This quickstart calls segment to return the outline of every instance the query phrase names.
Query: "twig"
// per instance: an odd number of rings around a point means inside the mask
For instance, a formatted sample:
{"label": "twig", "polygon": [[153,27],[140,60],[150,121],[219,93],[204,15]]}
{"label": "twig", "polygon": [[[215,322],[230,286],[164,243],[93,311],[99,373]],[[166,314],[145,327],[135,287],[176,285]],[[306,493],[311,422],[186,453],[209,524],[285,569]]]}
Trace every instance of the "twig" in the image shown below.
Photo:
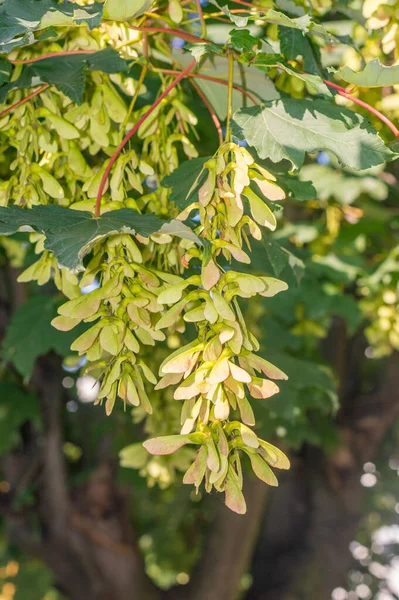
{"label": "twig", "polygon": [[[223,85],[226,87],[229,85],[227,81],[219,79],[215,77],[205,75],[198,73],[189,73],[188,77],[192,77],[209,81]],[[239,86],[234,84],[232,88],[246,96],[250,99],[253,104],[258,104],[258,102],[250,93]],[[157,72],[173,75],[180,73],[180,71],[165,69],[156,69]]]}
{"label": "twig", "polygon": [[[393,133],[394,133],[395,137],[399,137],[399,131],[397,127],[382,113],[367,103],[356,97],[352,95],[352,93],[343,87],[328,80],[322,78],[322,80],[327,86],[332,88],[336,90],[339,95],[357,104],[375,116],[390,128]],[[302,74],[310,74],[303,71],[301,71]],[[276,67],[280,70],[283,69],[280,67]]]}
{"label": "twig", "polygon": [[191,83],[207,108],[215,125],[218,134],[220,146],[223,142],[223,134],[220,121],[219,120],[211,104],[196,82],[192,79]]}
{"label": "twig", "polygon": [[27,96],[26,97],[10,106],[6,109],[1,112],[0,113],[0,118],[1,118],[13,110],[24,104],[50,87],[47,83],[31,93]]}
{"label": "twig", "polygon": [[136,123],[124,138],[110,159],[102,178],[96,200],[95,215],[96,219],[100,216],[101,206],[101,199],[112,167],[121,152],[130,139],[138,130],[142,124],[152,113],[167,95],[178,85],[181,80],[187,76],[192,69],[194,69],[197,63],[194,59],[182,72],[181,70],[174,80],[163,92],[149,109]]}

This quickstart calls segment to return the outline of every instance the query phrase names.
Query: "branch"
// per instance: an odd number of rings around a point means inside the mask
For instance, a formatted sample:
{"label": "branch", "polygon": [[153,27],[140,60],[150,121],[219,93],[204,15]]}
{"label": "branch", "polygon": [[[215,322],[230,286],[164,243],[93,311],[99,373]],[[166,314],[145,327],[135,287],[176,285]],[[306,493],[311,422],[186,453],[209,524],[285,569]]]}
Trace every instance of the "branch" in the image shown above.
{"label": "branch", "polygon": [[327,86],[332,88],[336,90],[339,95],[357,104],[365,109],[372,114],[373,114],[385,124],[389,127],[396,137],[399,137],[399,131],[393,123],[384,115],[379,111],[367,103],[358,98],[354,96],[342,87],[334,83],[327,80],[323,79],[323,81]]}
{"label": "branch", "polygon": [[[228,81],[222,80],[215,77],[210,76],[197,73],[189,73],[187,77],[191,77],[205,80],[220,84],[226,87],[229,85]],[[258,101],[247,91],[241,87],[234,84],[232,88],[238,91],[250,99],[253,104],[256,105],[258,104]],[[181,72],[180,71],[168,69],[156,69],[156,72],[160,72],[166,74],[175,75]]]}
{"label": "branch", "polygon": [[47,83],[31,93],[27,96],[21,100],[15,103],[6,109],[1,112],[0,113],[0,118],[1,118],[7,114],[20,106],[24,104],[50,87]]}
{"label": "branch", "polygon": [[195,68],[197,62],[194,60],[182,71],[178,75],[174,80],[164,91],[145,114],[141,117],[125,137],[112,156],[109,162],[102,178],[97,196],[95,212],[95,216],[97,219],[100,215],[101,205],[101,199],[112,167],[123,149],[128,142],[138,130],[142,124],[152,113],[165,97],[167,97],[171,90],[175,88],[182,79],[188,75],[191,70]]}

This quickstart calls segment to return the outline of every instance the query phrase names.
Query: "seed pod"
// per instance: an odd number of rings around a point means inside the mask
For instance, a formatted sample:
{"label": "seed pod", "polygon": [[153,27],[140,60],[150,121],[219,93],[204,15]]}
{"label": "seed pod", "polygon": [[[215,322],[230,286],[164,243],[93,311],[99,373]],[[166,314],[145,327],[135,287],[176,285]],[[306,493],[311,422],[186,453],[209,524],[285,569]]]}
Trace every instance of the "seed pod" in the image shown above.
{"label": "seed pod", "polygon": [[123,123],[126,117],[127,113],[127,108],[125,103],[117,92],[113,85],[105,80],[102,84],[101,88],[103,95],[103,100],[105,105],[108,112],[111,116],[113,121],[117,123]]}
{"label": "seed pod", "polygon": [[258,224],[266,227],[273,231],[276,229],[277,223],[276,219],[273,213],[267,205],[247,186],[243,191],[243,195],[249,200],[251,211],[251,213],[254,219]]}
{"label": "seed pod", "polygon": [[[79,352],[81,354],[85,353],[95,342],[97,338],[102,327],[103,326],[99,323],[92,327],[76,339],[71,346],[71,350]],[[65,317],[58,317],[58,319],[65,319]]]}
{"label": "seed pod", "polygon": [[199,204],[204,207],[208,205],[211,200],[213,196],[215,187],[216,175],[215,169],[212,162],[208,161],[205,165],[208,169],[208,175],[206,180],[199,190],[198,195],[199,200]]}
{"label": "seed pod", "polygon": [[252,397],[254,398],[263,399],[268,398],[279,392],[278,386],[272,381],[259,378],[252,378],[252,382],[248,384],[248,388]]}
{"label": "seed pod", "polygon": [[198,489],[202,482],[204,478],[206,469],[207,457],[207,450],[206,446],[201,446],[199,451],[193,464],[189,468],[186,472],[183,479],[183,484],[193,484]]}
{"label": "seed pod", "polygon": [[183,17],[183,11],[179,1],[177,0],[169,0],[168,7],[169,16],[174,23],[178,24],[182,21]]}
{"label": "seed pod", "polygon": [[[80,138],[80,133],[78,129],[73,125],[61,117],[51,113],[47,109],[44,115],[50,122],[52,126],[57,132],[60,136],[60,137],[68,140],[72,140]],[[44,109],[41,110],[44,111]]]}
{"label": "seed pod", "polygon": [[226,506],[236,513],[241,514],[245,514],[246,510],[246,503],[243,494],[239,485],[238,484],[237,477],[232,468],[233,467],[229,467],[228,474],[225,484],[224,488],[225,492],[225,500]]}
{"label": "seed pod", "polygon": [[256,476],[267,484],[273,486],[278,486],[278,481],[276,477],[270,468],[264,460],[256,453],[249,452],[245,450],[250,459],[252,468]]}
{"label": "seed pod", "polygon": [[268,199],[272,201],[280,201],[285,199],[286,195],[283,189],[276,184],[264,179],[255,176],[251,178],[257,185],[264,196]]}
{"label": "seed pod", "polygon": [[209,290],[215,286],[218,282],[220,278],[221,274],[220,270],[212,258],[206,263],[206,264],[202,266],[201,274],[201,278],[202,284],[205,290]]}
{"label": "seed pod", "polygon": [[239,407],[240,413],[241,418],[244,423],[251,426],[255,425],[255,419],[253,411],[251,406],[249,402],[245,396],[241,398],[237,395],[237,402]]}
{"label": "seed pod", "polygon": [[64,191],[62,187],[54,177],[43,168],[36,164],[32,164],[31,167],[32,172],[38,175],[42,183],[44,191],[52,198],[61,199],[65,197]]}

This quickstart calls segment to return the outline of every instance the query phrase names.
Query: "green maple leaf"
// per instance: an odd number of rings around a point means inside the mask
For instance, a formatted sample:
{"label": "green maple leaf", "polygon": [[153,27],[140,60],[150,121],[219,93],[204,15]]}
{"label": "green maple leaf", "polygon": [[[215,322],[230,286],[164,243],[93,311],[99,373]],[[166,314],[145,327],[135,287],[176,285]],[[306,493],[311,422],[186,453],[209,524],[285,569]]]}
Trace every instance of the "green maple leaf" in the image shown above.
{"label": "green maple leaf", "polygon": [[7,53],[16,47],[30,45],[36,42],[33,32],[37,30],[42,30],[53,25],[77,26],[86,22],[90,28],[98,27],[101,21],[103,8],[103,4],[96,2],[85,7],[70,3],[61,4],[54,0],[4,0],[0,7],[0,53]]}
{"label": "green maple leaf", "polygon": [[23,376],[25,380],[29,380],[32,374],[35,361],[38,357],[46,354],[52,350],[63,356],[70,354],[70,346],[76,337],[86,329],[85,325],[79,327],[79,331],[63,332],[56,330],[51,324],[51,320],[57,316],[57,309],[61,303],[53,297],[41,294],[32,297],[14,312],[7,330],[2,346],[2,351],[6,360],[11,361],[19,373]]}
{"label": "green maple leaf", "polygon": [[[204,165],[211,157],[201,157],[188,161],[184,162],[169,175],[163,178],[162,183],[162,187],[171,188],[171,193],[170,198],[179,208],[183,209],[185,208],[195,201],[195,193],[202,183],[198,179]],[[193,189],[193,187],[197,180],[197,184]]]}
{"label": "green maple leaf", "polygon": [[385,144],[366,119],[355,113],[323,100],[282,98],[257,106],[238,110],[234,115],[233,124],[233,134],[255,148],[260,158],[268,158],[275,163],[285,159],[291,163],[293,169],[300,169],[304,162],[305,154],[324,150],[332,152],[342,165],[347,165],[356,170],[364,170],[391,160],[397,156]]}
{"label": "green maple leaf", "polygon": [[28,393],[22,388],[15,383],[6,381],[0,383],[0,451],[2,455],[11,449],[17,447],[21,442],[21,426],[27,421],[35,421],[35,427],[40,428],[40,415],[37,397],[31,393]]}
{"label": "green maple leaf", "polygon": [[45,83],[53,85],[77,104],[82,102],[85,86],[85,70],[102,71],[109,74],[128,71],[127,63],[120,57],[118,52],[111,48],[107,48],[98,52],[93,53],[55,57],[44,59],[27,65],[18,79],[0,87],[0,102],[4,101],[8,93],[13,90],[33,87]]}
{"label": "green maple leaf", "polygon": [[0,235],[12,235],[21,227],[28,226],[34,230],[46,235],[45,248],[53,253],[60,265],[72,270],[83,270],[82,260],[99,240],[112,234],[120,232],[135,234],[147,237],[156,232],[169,234],[192,241],[200,245],[205,245],[205,241],[197,237],[189,227],[180,221],[164,221],[151,214],[143,215],[129,208],[109,212],[97,219],[90,213],[51,205],[49,206],[36,206],[30,209],[25,209],[15,206],[0,209]]}
{"label": "green maple leaf", "polygon": [[350,67],[346,66],[342,67],[339,71],[341,78],[350,83],[363,87],[382,87],[391,86],[399,84],[399,65],[389,66],[383,65],[378,58],[377,58],[367,63],[366,67],[362,71],[358,72],[353,71]]}

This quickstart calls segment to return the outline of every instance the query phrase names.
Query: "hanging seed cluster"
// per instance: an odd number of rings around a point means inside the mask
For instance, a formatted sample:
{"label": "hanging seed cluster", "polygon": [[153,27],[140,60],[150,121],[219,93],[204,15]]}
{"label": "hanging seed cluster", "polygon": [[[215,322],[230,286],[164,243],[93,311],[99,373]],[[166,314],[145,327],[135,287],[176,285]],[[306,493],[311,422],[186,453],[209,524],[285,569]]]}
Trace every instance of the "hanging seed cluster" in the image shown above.
{"label": "hanging seed cluster", "polygon": [[[19,281],[36,281],[40,286],[52,279],[68,301],[59,308],[59,316],[52,321],[55,327],[66,332],[84,321],[90,327],[73,342],[71,349],[87,359],[87,367],[101,382],[97,403],[102,403],[109,415],[118,400],[134,408],[135,420],[146,420],[145,431],[152,438],[130,450],[129,458],[151,482],[166,485],[175,471],[185,471],[183,481],[199,488],[204,481],[206,490],[224,491],[227,505],[236,512],[245,513],[241,459],[246,454],[257,477],[273,486],[278,482],[271,468],[288,469],[288,459],[279,449],[257,437],[252,402],[261,402],[280,391],[275,381],[286,379],[284,372],[258,355],[259,342],[247,327],[240,306],[240,299],[271,297],[288,287],[282,280],[245,273],[245,265],[250,264],[250,239],[260,240],[263,227],[273,231],[277,225],[272,202],[284,200],[285,194],[273,175],[255,161],[246,149],[228,141],[206,162],[195,183],[195,201],[177,217],[182,220],[197,215],[196,233],[204,240],[204,247],[162,233],[148,237],[117,232],[94,242],[83,276],[60,267],[52,253],[44,249],[42,235],[30,234],[39,259],[20,276]],[[110,158],[124,135],[149,107],[128,112],[128,106],[114,84],[115,80],[128,97],[137,93],[131,79],[90,72],[84,103],[79,106],[51,88],[0,120],[4,142],[16,155],[11,165],[12,177],[0,183],[0,204],[26,206],[55,203],[76,210],[93,211],[100,184]],[[196,116],[185,106],[182,91],[176,87],[138,130],[136,146],[120,154],[112,169],[101,207],[102,212],[125,207],[171,219],[179,214],[160,181],[178,166],[181,149],[188,159],[198,156],[189,136],[195,132]],[[97,35],[81,31],[68,34],[64,48],[101,49]],[[180,343],[188,323],[194,325],[197,337],[184,346]],[[178,343],[157,363],[163,342],[173,336]],[[241,271],[231,269],[232,259],[244,265]],[[20,90],[10,95],[10,103],[20,100]],[[81,288],[94,284],[92,292],[81,294]],[[181,433],[164,436],[179,427]]]}
{"label": "hanging seed cluster", "polygon": [[[207,492],[213,489],[225,492],[226,504],[235,512],[245,512],[240,451],[248,455],[255,474],[269,485],[277,485],[276,477],[270,467],[289,468],[288,460],[283,453],[269,443],[259,439],[251,427],[256,424],[249,397],[258,400],[268,399],[280,390],[274,380],[286,379],[285,373],[258,355],[259,343],[247,328],[238,301],[239,297],[247,299],[257,295],[270,297],[287,288],[286,283],[271,277],[261,277],[224,268],[219,264],[222,259],[228,262],[233,258],[245,264],[251,262],[243,247],[249,236],[260,239],[262,225],[274,230],[276,226],[275,215],[262,198],[281,201],[285,196],[283,190],[277,185],[274,176],[256,163],[248,151],[233,143],[227,143],[221,146],[213,158],[206,163],[198,179],[206,179],[198,191],[198,200],[189,206],[179,217],[184,219],[193,211],[199,211],[199,233],[211,243],[211,250],[200,256],[197,248],[189,249],[183,258],[186,265],[193,259],[202,259],[201,273],[184,279],[164,290],[158,297],[158,303],[169,307],[156,326],[160,330],[172,325],[183,313],[183,321],[195,323],[198,334],[197,339],[168,356],[160,366],[161,378],[155,389],[175,386],[174,398],[183,402],[181,414],[181,434],[149,440],[143,444],[153,454],[169,454],[187,443],[200,446],[195,460],[184,476],[184,482],[193,484],[198,488],[204,479]],[[250,216],[245,211],[244,202],[248,200]]]}

